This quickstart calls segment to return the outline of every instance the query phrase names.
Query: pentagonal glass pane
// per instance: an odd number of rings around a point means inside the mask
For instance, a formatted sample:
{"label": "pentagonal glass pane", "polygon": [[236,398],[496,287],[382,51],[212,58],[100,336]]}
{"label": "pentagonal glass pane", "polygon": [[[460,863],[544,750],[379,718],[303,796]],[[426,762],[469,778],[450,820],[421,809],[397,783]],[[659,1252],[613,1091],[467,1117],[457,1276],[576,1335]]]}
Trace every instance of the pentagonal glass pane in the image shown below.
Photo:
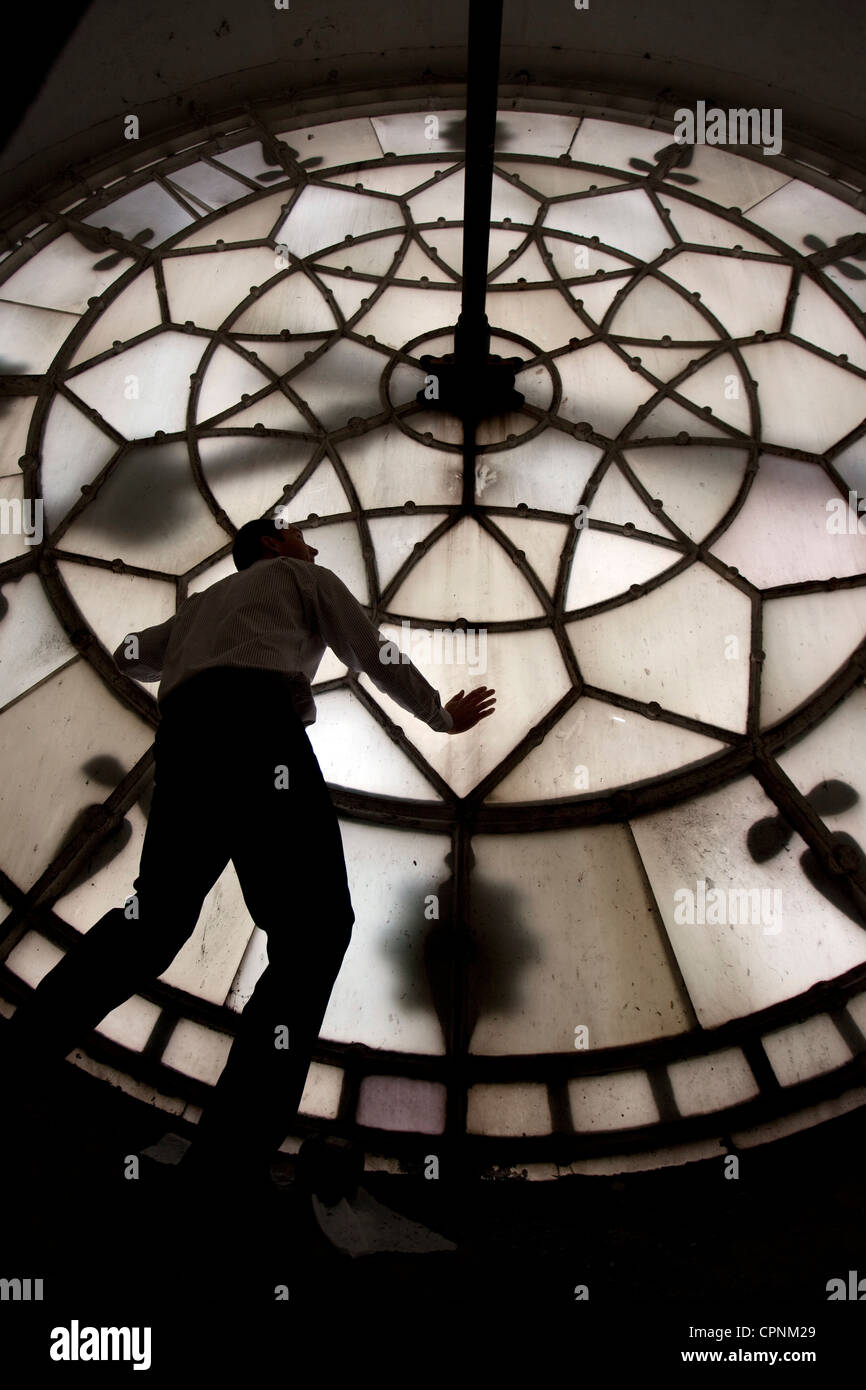
{"label": "pentagonal glass pane", "polygon": [[401,506],[409,500],[418,505],[454,504],[459,502],[462,488],[462,460],[459,454],[449,453],[421,444],[395,427],[385,426],[359,438],[340,441],[339,450],[362,505],[367,508]]}
{"label": "pentagonal glass pane", "polygon": [[69,379],[70,389],[87,404],[95,408],[104,419],[128,439],[146,438],[160,429],[168,433],[184,430],[186,422],[190,376],[196,369],[207,344],[200,336],[165,331],[91,368],[87,368]]}
{"label": "pentagonal glass pane", "polygon": [[[265,285],[278,271],[277,256],[270,247],[259,248],[227,249],[221,253],[204,251],[194,255],[167,257],[162,262],[172,322],[182,324],[191,321],[201,327],[218,328],[235,307],[247,297],[252,286]],[[255,328],[251,331],[273,331]]]}
{"label": "pentagonal glass pane", "polygon": [[[656,701],[661,707],[737,732],[745,731],[749,677],[747,655],[750,649],[751,607],[747,597],[699,562],[647,594],[595,616],[568,624],[567,630],[584,678],[589,684],[629,696],[640,701]],[[737,660],[727,655],[734,650]]]}
{"label": "pentagonal glass pane", "polygon": [[202,227],[198,226],[176,244],[179,248],[215,245],[218,240],[227,244],[265,239],[270,236],[275,226],[282,221],[288,194],[285,190],[281,192],[259,197],[233,212],[208,220]]}
{"label": "pentagonal glass pane", "polygon": [[769,262],[745,260],[731,257],[683,251],[665,264],[664,273],[692,292],[698,291],[703,306],[711,311],[732,337],[750,336],[760,329],[769,333],[781,330],[787,296],[791,278],[790,267]]}
{"label": "pentagonal glass pane", "polygon": [[741,350],[750,374],[760,383],[759,393],[763,439],[773,444],[821,453],[831,444],[842,438],[860,423],[866,411],[866,381],[812,353],[793,344],[779,341],[747,346]]}

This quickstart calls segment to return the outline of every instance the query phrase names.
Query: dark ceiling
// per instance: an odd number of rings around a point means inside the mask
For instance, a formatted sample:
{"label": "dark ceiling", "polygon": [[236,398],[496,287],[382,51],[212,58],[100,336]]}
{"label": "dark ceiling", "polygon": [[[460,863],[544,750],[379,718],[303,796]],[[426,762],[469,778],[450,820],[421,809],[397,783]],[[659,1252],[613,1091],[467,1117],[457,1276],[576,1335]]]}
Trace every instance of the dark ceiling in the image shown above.
{"label": "dark ceiling", "polygon": [[[123,150],[123,116],[137,114],[144,142],[199,120],[203,124],[260,99],[310,103],[323,114],[352,105],[353,97],[379,99],[452,95],[461,101],[468,0],[387,0],[375,6],[351,0],[287,0],[289,9],[277,9],[272,0],[153,0],[140,6],[97,0],[88,6],[68,4],[49,15],[38,6],[15,17],[25,25],[14,65],[21,88],[18,103],[7,101],[7,130],[14,131],[0,159],[0,206],[28,197],[67,167]],[[866,94],[863,81],[866,9],[858,0],[733,0],[714,5],[677,0],[652,5],[631,0],[588,0],[588,9],[577,9],[572,0],[505,0],[500,95],[573,100],[576,108],[606,104],[669,118],[678,105],[709,104],[782,108],[785,136],[866,170]]]}

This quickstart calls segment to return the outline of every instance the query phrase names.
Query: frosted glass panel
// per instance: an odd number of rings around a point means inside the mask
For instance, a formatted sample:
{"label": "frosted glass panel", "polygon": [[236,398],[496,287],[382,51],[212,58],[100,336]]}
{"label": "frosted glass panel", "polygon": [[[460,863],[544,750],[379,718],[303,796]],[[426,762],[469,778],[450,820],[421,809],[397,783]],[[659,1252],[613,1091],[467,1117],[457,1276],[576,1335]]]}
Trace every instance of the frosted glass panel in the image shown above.
{"label": "frosted glass panel", "polygon": [[88,666],[78,659],[0,714],[0,744],[4,751],[4,776],[0,790],[0,807],[6,828],[2,867],[24,892],[32,885],[61,847],[78,812],[95,801],[94,788],[85,768],[94,757],[118,759],[125,775],[152,743],[153,732],[139,717],[120,705]]}
{"label": "frosted glass panel", "polygon": [[163,1063],[179,1072],[211,1085],[216,1085],[228,1057],[233,1041],[231,1037],[187,1020],[181,1020],[175,1028],[162,1056]]}
{"label": "frosted glass panel", "polygon": [[128,439],[144,438],[153,435],[158,428],[168,433],[185,429],[190,375],[195,372],[206,345],[200,337],[167,331],[156,336],[72,377],[68,382],[72,391],[101,414],[104,419]]}
{"label": "frosted glass panel", "polygon": [[443,160],[441,166],[426,164],[388,166],[383,168],[367,168],[330,176],[328,181],[355,188],[361,186],[359,191],[375,191],[400,197],[417,186],[428,182],[433,178],[436,171],[443,172],[449,167],[449,161]]}
{"label": "frosted glass panel", "polygon": [[83,218],[84,223],[100,228],[107,227],[130,240],[137,240],[145,229],[151,234],[142,240],[145,245],[154,246],[163,242],[195,219],[172,197],[155,183],[148,183],[108,204],[99,210]]}
{"label": "frosted glass panel", "polygon": [[208,567],[188,583],[188,594],[201,592],[223,579],[237,572],[230,553]]}
{"label": "frosted glass panel", "polygon": [[[698,562],[663,586],[631,602],[566,626],[586,682],[645,701],[655,700],[664,708],[740,732],[746,729],[751,612],[748,598]],[[737,637],[740,660],[728,659],[729,637]]]}
{"label": "frosted glass panel", "polygon": [[140,274],[102,313],[71,360],[71,365],[76,366],[112,347],[115,341],[124,342],[162,323],[162,313],[157,293],[153,269],[147,269]]}
{"label": "frosted glass panel", "polygon": [[15,374],[40,374],[47,371],[59,349],[79,320],[72,314],[0,301],[0,341],[7,345],[2,360],[3,372]]}
{"label": "frosted glass panel", "polygon": [[57,964],[64,954],[54,943],[49,941],[38,933],[30,931],[25,934],[9,954],[4,963],[15,976],[35,989],[47,973]]}
{"label": "frosted glass panel", "polygon": [[160,978],[166,984],[214,1004],[222,1004],[226,999],[247,945],[253,926],[233,864],[229,863],[205,898],[195,929]]}
{"label": "frosted glass panel", "polygon": [[830,297],[807,277],[802,276],[800,282],[792,324],[792,332],[835,354],[846,354],[849,361],[861,367],[866,367],[866,340],[850,319]]}
{"label": "frosted glass panel", "polygon": [[587,528],[580,536],[574,554],[566,593],[565,608],[569,611],[584,608],[623,593],[634,583],[644,583],[670,568],[682,558],[678,550],[659,547],[642,541]]}
{"label": "frosted glass panel", "polygon": [[522,503],[531,508],[575,514],[585,486],[601,455],[601,449],[572,438],[559,431],[548,431],[505,452],[485,456],[482,461],[485,482],[483,496],[485,505],[516,506]]}
{"label": "frosted glass panel", "polygon": [[[282,504],[284,517],[288,522],[302,524],[307,517],[314,514],[321,517],[349,511],[349,500],[328,457],[323,457],[316,466],[311,476],[289,501]],[[354,542],[355,531],[351,533]]]}
{"label": "frosted glass panel", "polygon": [[241,249],[164,258],[163,265],[171,319],[180,325],[190,320],[201,327],[218,328],[238,303],[247,297],[252,285],[263,285],[277,273],[276,256],[272,248],[265,247]]}
{"label": "frosted glass panel", "polygon": [[[470,690],[482,684],[497,691],[497,714],[484,718],[466,739],[436,733],[375,688],[366,675],[360,677],[361,683],[433,767],[461,797],[465,795],[509,753],[517,741],[549,711],[569,688],[570,682],[552,633],[543,629],[519,633],[467,633],[463,649],[456,640],[450,648],[445,634],[440,634],[439,645],[412,626],[408,640],[403,629],[382,622],[379,629],[403,650],[406,642],[411,660],[440,694],[443,704],[461,689]],[[507,717],[498,717],[507,697]],[[539,681],[539,671],[544,671],[544,681]]]}
{"label": "frosted glass panel", "polygon": [[326,780],[331,785],[362,789],[383,795],[419,798],[427,801],[440,799],[432,786],[348,689],[316,696],[317,722],[307,731]]}
{"label": "frosted glass panel", "polygon": [[812,695],[842,666],[862,640],[866,629],[866,587],[831,592],[800,595],[768,600],[763,605],[763,648],[766,654],[762,680],[761,721],[763,726],[776,723]]}
{"label": "frosted glass panel", "polygon": [[[713,417],[726,422],[745,435],[750,434],[752,417],[750,405],[742,381],[741,370],[733,356],[721,355],[696,370],[676,387],[679,393],[696,404],[702,411],[709,407]],[[711,422],[707,416],[707,422],[701,429],[702,434]]]}
{"label": "frosted glass panel", "polygon": [[132,265],[132,258],[124,258],[119,264],[107,269],[96,270],[94,266],[110,252],[110,247],[101,255],[82,246],[70,232],[57,238],[26,262],[3,283],[0,294],[4,300],[81,314],[87,310],[89,298],[99,295]]}
{"label": "frosted glass panel", "polygon": [[293,378],[292,385],[306,400],[326,429],[344,425],[353,415],[362,417],[380,413],[379,384],[385,362],[381,353],[354,343],[340,341],[323,354],[316,362]]}
{"label": "frosted glass panel", "polygon": [[134,996],[109,1013],[98,1026],[97,1031],[117,1043],[132,1050],[140,1052],[146,1044],[160,1015],[161,1010],[158,1006],[138,996]]}
{"label": "frosted glass panel", "polygon": [[217,209],[248,195],[249,189],[246,185],[204,162],[201,162],[170,174],[170,182],[180,188],[181,193],[189,193],[212,209]]}
{"label": "frosted glass panel", "polygon": [[308,186],[303,191],[288,217],[278,229],[276,242],[285,244],[294,255],[302,258],[344,240],[347,235],[356,237],[370,232],[404,226],[400,207],[391,201],[335,188]]}
{"label": "frosted glass panel", "polygon": [[834,487],[821,467],[764,454],[745,503],[726,532],[713,544],[713,552],[725,563],[733,566],[760,588],[815,579],[857,574],[866,571],[866,536],[829,533],[827,503],[834,495]]}
{"label": "frosted glass panel", "polygon": [[342,246],[338,250],[316,258],[315,264],[353,270],[366,275],[383,276],[391,265],[395,255],[403,243],[404,238],[402,234],[384,234],[374,240]]}
{"label": "frosted glass panel", "polygon": [[607,469],[589,508],[589,519],[603,521],[621,526],[629,523],[639,530],[662,536],[669,540],[673,538],[673,532],[647,507],[622,471],[613,462]]}
{"label": "frosted glass panel", "polygon": [[703,209],[695,207],[677,198],[671,190],[660,196],[661,205],[671,212],[673,224],[684,242],[690,243],[733,248],[739,245],[743,250],[774,254],[774,249],[769,242],[744,231],[736,224]]}
{"label": "frosted glass panel", "polygon": [[735,1048],[670,1064],[667,1070],[675,1100],[681,1115],[704,1114],[746,1102],[759,1094],[758,1086],[744,1054]]}
{"label": "frosted glass panel", "polygon": [[665,247],[671,244],[671,237],[663,222],[642,190],[602,193],[592,197],[551,205],[543,222],[549,228],[591,238],[596,236],[604,247],[619,248],[645,261],[653,261]]}
{"label": "frosted glass panel", "polygon": [[335,572],[362,605],[369,604],[369,598],[366,569],[363,561],[357,529],[353,522],[322,525],[306,530],[305,537],[318,552],[316,563]]}
{"label": "frosted glass panel", "polygon": [[732,337],[748,336],[761,329],[769,333],[781,330],[785,304],[792,272],[789,267],[766,262],[749,261],[715,255],[703,255],[693,252],[682,252],[665,264],[664,273],[692,292],[699,291],[702,304],[721,321]]}
{"label": "frosted glass panel", "polygon": [[568,1092],[574,1126],[578,1133],[622,1129],[658,1123],[659,1115],[648,1076],[641,1071],[617,1072],[608,1076],[591,1076],[572,1079],[568,1083]]}
{"label": "frosted glass panel", "polygon": [[[332,332],[337,325],[337,317],[329,306],[323,293],[306,275],[295,273],[284,278],[257,298],[233,323],[233,331],[240,333],[263,334],[277,334],[286,329],[293,333]],[[259,282],[252,279],[237,296],[238,300],[246,298],[248,287]],[[270,279],[274,272],[273,257],[266,278]],[[369,293],[372,287],[365,285],[358,292]],[[308,343],[303,347],[315,346]]]}
{"label": "frosted glass panel", "polygon": [[297,156],[301,163],[315,169],[318,174],[327,166],[378,158],[384,153],[377,138],[371,121],[366,117],[330,122],[287,130],[276,136],[297,152]]}
{"label": "frosted glass panel", "polygon": [[653,722],[640,714],[584,697],[549,731],[541,745],[532,751],[487,797],[490,802],[531,801],[596,793],[661,775],[720,752],[727,746],[717,741],[659,720]]}
{"label": "frosted glass panel", "polygon": [[549,1134],[553,1128],[546,1086],[531,1083],[481,1084],[470,1087],[468,1094],[467,1129],[468,1133],[516,1137]]}
{"label": "frosted glass panel", "polygon": [[743,450],[702,446],[653,446],[626,451],[625,459],[651,495],[662,500],[667,515],[695,541],[708,534],[728,511],[740,489],[748,457]]}
{"label": "frosted glass panel", "polygon": [[[648,275],[635,285],[617,306],[608,325],[611,332],[625,336],[661,338],[666,333],[674,341],[709,342],[718,338],[718,331],[698,309],[673,289],[654,276]],[[581,286],[574,289],[575,295],[582,295],[586,287]],[[635,355],[642,355],[637,349]]]}
{"label": "frosted glass panel", "polygon": [[251,429],[260,424],[267,428],[301,433],[309,431],[311,427],[307,419],[280,389],[274,389],[271,393],[258,398],[250,405],[223,414],[217,418],[219,427]]}
{"label": "frosted glass panel", "polygon": [[[806,798],[811,801],[831,832],[851,835],[862,844],[866,844],[866,753],[862,734],[866,703],[866,691],[858,685],[831,714],[794,746],[775,756],[776,760]],[[831,788],[821,787],[826,781],[842,784]]]}
{"label": "frosted glass panel", "polygon": [[63,629],[36,573],[27,573],[15,582],[5,583],[2,594],[8,603],[8,610],[0,623],[0,707],[4,706],[63,664],[76,656],[76,650]]}
{"label": "frosted glass panel", "polygon": [[443,1054],[443,1039],[435,1002],[442,986],[441,971],[434,970],[432,980],[425,962],[425,942],[437,929],[437,922],[425,918],[425,898],[430,894],[444,894],[451,873],[445,861],[450,849],[450,839],[342,821],[341,828],[351,894],[356,917],[351,940],[321,1028],[322,1038],[431,1055]]}
{"label": "frosted glass panel", "polygon": [[[356,330],[363,335],[373,334],[379,342],[392,347],[399,347],[422,333],[435,331],[455,325],[460,311],[460,295],[449,290],[428,290],[393,287],[386,290],[371,309],[358,320]],[[495,319],[489,314],[491,324]]]}
{"label": "frosted glass panel", "polygon": [[300,1113],[334,1120],[338,1115],[344,1074],[343,1069],[312,1062],[309,1069],[306,1083],[299,1107]]}
{"label": "frosted glass panel", "polygon": [[586,337],[589,331],[563,296],[556,290],[534,290],[516,294],[512,291],[497,291],[493,287],[487,293],[486,310],[491,326],[526,337],[544,350],[566,345],[572,337]]}
{"label": "frosted glass panel", "polygon": [[664,131],[651,131],[635,125],[585,117],[581,122],[569,152],[574,161],[609,166],[623,170],[629,179],[636,178],[636,171],[630,166],[630,160],[637,156],[650,164],[657,152],[671,143],[671,135]]}
{"label": "frosted glass panel", "polygon": [[58,564],[60,575],[91,629],[109,652],[113,652],[125,635],[166,621],[176,610],[175,585],[135,575],[115,574],[110,570],[73,562],[60,560]]}
{"label": "frosted glass panel", "polygon": [[27,437],[35,403],[32,397],[5,398],[0,405],[0,475],[18,474],[18,460],[26,451]]}
{"label": "frosted glass panel", "polygon": [[199,392],[196,411],[197,420],[202,421],[218,415],[238,403],[244,393],[251,395],[271,386],[271,379],[240,355],[229,348],[219,345],[209,360]]}
{"label": "frosted glass panel", "polygon": [[490,535],[470,519],[464,518],[441,537],[410,573],[391,600],[391,610],[415,617],[453,621],[461,616],[473,622],[485,619],[492,621],[541,616],[543,609],[525,579],[507,554]]}
{"label": "frosted glass panel", "polygon": [[444,1133],[446,1113],[446,1087],[439,1083],[392,1076],[367,1076],[361,1082],[356,1120],[361,1126],[397,1131],[436,1134]]}
{"label": "frosted glass panel", "polygon": [[493,519],[497,527],[525,554],[526,560],[551,596],[555,585],[562,550],[570,530],[564,525],[543,521],[498,516]]}
{"label": "frosted glass panel", "polygon": [[308,443],[283,439],[223,436],[200,439],[198,446],[203,472],[219,506],[224,509],[238,527],[252,517],[264,514],[280,497],[285,487],[295,482],[309,460],[311,447]]}
{"label": "frosted glass panel", "polygon": [[87,508],[64,535],[64,548],[110,560],[118,556],[131,565],[179,575],[225,544],[228,538],[207,510],[190,474],[185,443],[130,449]]}
{"label": "frosted glass panel", "polygon": [[368,523],[376,554],[379,582],[383,589],[413,552],[415,544],[421,542],[443,519],[445,513],[423,514],[373,518]]}
{"label": "frosted glass panel", "polygon": [[[26,539],[24,533],[25,525],[31,537],[35,538],[39,531],[39,521],[38,512],[34,504],[24,500],[23,478],[20,474],[18,477],[6,477],[0,480],[0,497],[9,504],[9,511],[2,514],[12,519],[5,521],[5,529],[0,530],[0,563],[25,554],[31,550],[32,541]],[[21,520],[21,534],[16,533],[15,527],[19,515]],[[16,512],[18,506],[22,507],[20,513]]]}
{"label": "frosted glass panel", "polygon": [[[126,811],[119,832],[113,835],[94,852],[68,889],[58,898],[55,909],[59,917],[82,933],[86,933],[109,909],[123,905],[134,892],[134,883],[138,873],[146,822],[145,810],[154,786],[151,778],[141,798]],[[121,781],[126,771],[123,765],[108,758],[96,757],[88,761],[85,769],[90,779],[91,800],[107,797]]]}
{"label": "frosted glass panel", "polygon": [[786,849],[763,863],[754,863],[747,845],[748,828],[777,811],[755,780],[748,778],[674,808],[638,818],[631,827],[700,1024],[708,1029],[800,994],[819,981],[832,978],[862,963],[866,954],[866,935],[812,885],[797,862],[807,847],[793,831]]}
{"label": "frosted glass panel", "polygon": [[748,212],[750,220],[768,229],[790,245],[801,254],[809,254],[804,242],[806,235],[818,236],[830,246],[843,236],[866,230],[866,216],[852,207],[808,184],[793,179]]}
{"label": "frosted glass panel", "polygon": [[281,220],[288,194],[285,190],[280,193],[263,196],[235,211],[209,221],[203,227],[197,227],[177,243],[178,247],[193,247],[214,245],[219,239],[226,244],[268,238],[274,226]]}
{"label": "frosted glass panel", "polygon": [[676,1033],[689,1026],[689,1016],[665,953],[664,936],[655,921],[628,830],[622,826],[600,826],[587,829],[472,838],[476,863],[471,882],[471,951],[467,977],[469,1021],[476,1020],[469,1051],[479,1054],[574,1053],[577,1027],[587,1029],[586,1044],[590,1049],[627,1044]]}
{"label": "frosted glass panel", "polygon": [[340,441],[340,453],[362,505],[369,508],[397,506],[412,500],[418,505],[453,504],[459,502],[462,488],[462,460],[459,454],[448,453],[421,444],[394,427],[387,426],[361,438]]}
{"label": "frosted glass panel", "polygon": [[821,453],[832,443],[842,438],[860,423],[866,411],[866,381],[795,345],[781,341],[747,346],[741,350],[749,372],[760,384],[759,393],[763,438],[773,444]]}
{"label": "frosted glass panel", "polygon": [[851,1061],[853,1055],[828,1015],[819,1015],[794,1026],[765,1035],[761,1041],[781,1086],[789,1086],[836,1069]]}
{"label": "frosted glass panel", "polygon": [[47,530],[53,529],[81,496],[81,487],[92,480],[115,453],[117,446],[76,407],[57,394],[49,407],[42,440],[41,480]]}
{"label": "frosted glass panel", "polygon": [[557,358],[557,365],[564,388],[559,413],[568,420],[589,422],[596,432],[616,437],[639,407],[654,394],[654,386],[630,370],[605,343],[597,343]]}
{"label": "frosted glass panel", "polygon": [[761,162],[708,145],[695,145],[692,149],[692,159],[687,172],[698,180],[692,190],[700,196],[716,202],[723,207],[739,207],[751,219],[751,209],[779,187],[788,182],[788,175]]}
{"label": "frosted glass panel", "polygon": [[588,190],[591,186],[600,187],[612,186],[622,181],[615,177],[576,168],[538,164],[528,161],[499,158],[496,162],[497,169],[509,174],[517,174],[522,182],[545,197],[560,197]]}

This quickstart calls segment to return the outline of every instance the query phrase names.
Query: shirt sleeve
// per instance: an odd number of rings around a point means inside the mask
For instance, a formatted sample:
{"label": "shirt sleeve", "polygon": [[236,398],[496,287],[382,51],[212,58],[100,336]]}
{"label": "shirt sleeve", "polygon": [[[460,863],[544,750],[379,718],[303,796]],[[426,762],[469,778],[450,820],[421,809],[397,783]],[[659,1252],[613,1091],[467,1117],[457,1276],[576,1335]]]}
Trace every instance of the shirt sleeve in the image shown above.
{"label": "shirt sleeve", "polygon": [[313,599],[321,638],[350,669],[365,671],[377,688],[406,710],[438,732],[448,732],[454,725],[449,712],[443,708],[439,694],[392,641],[382,636],[366,615],[357,600],[334,572],[316,565]]}
{"label": "shirt sleeve", "polygon": [[176,615],[163,623],[134,633],[128,633],[113,653],[113,659],[118,668],[133,678],[147,682],[160,680],[167,647]]}

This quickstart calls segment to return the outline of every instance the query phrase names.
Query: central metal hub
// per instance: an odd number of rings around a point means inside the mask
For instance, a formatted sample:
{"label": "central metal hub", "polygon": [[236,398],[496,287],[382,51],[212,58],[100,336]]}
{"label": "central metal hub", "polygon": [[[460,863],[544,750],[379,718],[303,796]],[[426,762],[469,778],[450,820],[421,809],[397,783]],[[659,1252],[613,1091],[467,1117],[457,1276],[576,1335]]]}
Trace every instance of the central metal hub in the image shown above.
{"label": "central metal hub", "polygon": [[438,357],[423,355],[419,360],[426,375],[425,386],[415,395],[419,405],[453,414],[463,419],[480,420],[520,410],[524,403],[524,396],[515,389],[516,372],[525,365],[520,357],[504,358],[494,354],[468,362],[458,360],[456,354],[448,354]]}

